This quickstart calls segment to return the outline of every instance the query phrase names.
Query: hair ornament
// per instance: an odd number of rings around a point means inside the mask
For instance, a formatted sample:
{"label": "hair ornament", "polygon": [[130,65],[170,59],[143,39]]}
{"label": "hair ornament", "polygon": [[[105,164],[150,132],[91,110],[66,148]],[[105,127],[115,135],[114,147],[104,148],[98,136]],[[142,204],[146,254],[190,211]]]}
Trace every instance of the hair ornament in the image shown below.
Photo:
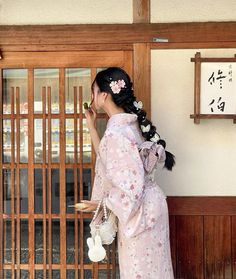
{"label": "hair ornament", "polygon": [[155,133],[153,137],[149,139],[151,140],[150,141],[154,142],[158,142],[159,139],[160,141],[160,137],[158,133]]}
{"label": "hair ornament", "polygon": [[125,82],[123,79],[121,80],[115,81],[111,81],[111,83],[109,85],[111,89],[114,94],[119,94],[122,88],[125,88],[126,83]]}
{"label": "hair ornament", "polygon": [[149,123],[147,126],[141,125],[141,128],[142,132],[147,133],[145,132],[149,132],[151,127]]}
{"label": "hair ornament", "polygon": [[143,105],[142,101],[136,102],[138,101],[134,101],[133,103],[137,110],[144,108],[143,107]]}

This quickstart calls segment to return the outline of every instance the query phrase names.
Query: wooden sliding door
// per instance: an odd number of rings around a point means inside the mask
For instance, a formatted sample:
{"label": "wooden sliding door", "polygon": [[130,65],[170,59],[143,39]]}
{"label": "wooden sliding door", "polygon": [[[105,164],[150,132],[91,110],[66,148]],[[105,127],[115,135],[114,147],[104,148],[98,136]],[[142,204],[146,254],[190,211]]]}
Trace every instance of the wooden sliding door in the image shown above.
{"label": "wooden sliding door", "polygon": [[[132,75],[132,51],[83,51],[78,52],[10,52],[4,54],[4,59],[0,61],[0,103],[1,115],[0,128],[1,132],[0,143],[0,227],[0,260],[1,278],[14,278],[18,279],[35,278],[66,278],[70,279],[79,278],[118,278],[115,242],[111,247],[107,247],[108,258],[99,264],[92,264],[87,257],[87,249],[86,240],[89,234],[88,224],[91,218],[91,214],[81,214],[74,211],[72,205],[82,199],[90,199],[93,184],[95,156],[85,119],[83,107],[83,102],[91,100],[91,83],[98,70],[111,66],[119,66],[125,69]],[[96,125],[102,137],[106,125],[106,115],[99,111]]]}

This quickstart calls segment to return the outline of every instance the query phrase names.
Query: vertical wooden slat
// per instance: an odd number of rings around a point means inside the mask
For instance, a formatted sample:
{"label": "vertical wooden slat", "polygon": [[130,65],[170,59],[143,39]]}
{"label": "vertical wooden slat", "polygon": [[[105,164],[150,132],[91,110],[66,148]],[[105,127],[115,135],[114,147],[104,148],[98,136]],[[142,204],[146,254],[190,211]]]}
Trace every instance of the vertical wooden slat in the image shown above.
{"label": "vertical wooden slat", "polygon": [[20,278],[20,269],[21,247],[21,243],[20,238],[21,240],[21,229],[20,208],[20,167],[19,169],[20,161],[20,121],[19,117],[20,111],[20,104],[19,87],[16,87],[16,123],[15,121],[16,129],[16,163],[15,168],[16,182],[15,180],[16,186],[16,222],[17,226],[16,230],[17,236],[16,235],[17,242],[16,240],[17,252],[17,278]]}
{"label": "vertical wooden slat", "polygon": [[176,277],[176,267],[177,269],[176,262],[176,251],[177,253],[176,244],[176,223],[175,216],[169,216],[169,224],[170,242],[171,252],[172,264],[175,277]]}
{"label": "vertical wooden slat", "polygon": [[98,263],[94,262],[92,264],[92,278],[94,279],[98,279]]}
{"label": "vertical wooden slat", "polygon": [[112,253],[111,257],[112,265],[112,279],[115,279],[116,277],[116,256],[117,244],[117,240],[115,240],[114,242],[113,240],[112,247]]}
{"label": "vertical wooden slat", "polygon": [[[2,178],[3,180],[2,173],[2,169],[3,171],[2,164],[2,159],[3,147],[2,136],[0,136],[0,278],[3,278],[3,248],[4,250],[3,243],[3,183]],[[3,85],[3,72],[1,68],[0,70],[0,131],[2,134],[3,130],[2,119],[3,110],[3,106],[2,102],[3,98],[3,91],[2,93]]]}
{"label": "vertical wooden slat", "polygon": [[111,268],[110,270],[111,264],[111,257],[112,255],[110,251],[111,251],[111,245],[110,245],[109,246],[108,245],[106,250],[107,256],[107,267],[106,265],[107,271],[107,279],[111,279]]}
{"label": "vertical wooden slat", "polygon": [[200,91],[201,73],[201,62],[200,58],[201,58],[200,52],[197,52],[195,55],[195,68],[194,91],[194,116],[195,114],[194,122],[195,124],[199,124],[200,123],[200,119],[196,117],[199,116],[200,112]]}
{"label": "vertical wooden slat", "polygon": [[133,0],[133,23],[150,23],[150,0]]}
{"label": "vertical wooden slat", "polygon": [[138,102],[140,99],[143,103],[144,107],[144,109],[147,113],[147,116],[150,120],[151,116],[151,100],[150,83],[151,79],[150,74],[150,45],[146,43],[136,43],[138,44],[134,44],[134,60],[133,64],[134,72],[134,93],[137,98]]}
{"label": "vertical wooden slat", "polygon": [[12,279],[15,278],[15,252],[18,260],[19,249],[16,250],[16,243],[15,238],[16,240],[15,231],[15,127],[14,110],[15,96],[14,98],[15,92],[14,87],[12,87],[11,90],[11,164],[11,212],[12,216],[11,225],[11,230],[12,250],[12,256],[11,254],[12,260],[12,270],[11,268],[12,274]]}
{"label": "vertical wooden slat", "polygon": [[28,130],[30,131],[28,134],[28,202],[29,200],[28,207],[29,219],[28,223],[29,229],[29,239],[28,237],[29,245],[29,278],[34,279],[35,275],[34,268],[34,257],[35,248],[34,241],[35,243],[34,220],[34,156],[33,158],[34,152],[34,99],[33,95],[34,89],[34,81],[33,83],[34,76],[33,69],[29,69],[28,74]]}
{"label": "vertical wooden slat", "polygon": [[[79,151],[80,157],[79,159],[80,167],[79,171],[80,175],[80,200],[83,196],[83,116],[82,112],[83,106],[83,90],[81,86],[79,88],[79,130],[79,141],[80,153]],[[83,241],[84,235],[84,225],[83,214],[81,211],[79,215],[80,223],[80,277],[83,278],[84,278],[84,257],[83,253],[84,247]]]}
{"label": "vertical wooden slat", "polygon": [[42,146],[43,150],[42,155],[43,153],[43,163],[42,178],[43,198],[43,275],[45,279],[46,277],[46,271],[47,245],[47,221],[46,217],[47,209],[47,203],[46,199],[47,197],[46,192],[47,194],[46,185],[46,166],[47,168],[46,161],[46,89],[44,86],[42,89],[42,95],[43,123],[42,127],[43,139],[43,144]]}
{"label": "vertical wooden slat", "polygon": [[177,250],[176,254],[177,258],[177,268],[176,277],[186,279],[192,278],[203,279],[204,277],[202,257],[203,258],[203,216],[176,216],[176,232]]}
{"label": "vertical wooden slat", "polygon": [[232,278],[231,248],[231,221],[230,216],[204,216],[204,229],[205,259],[205,279],[215,278],[219,279],[228,278]]}
{"label": "vertical wooden slat", "polygon": [[231,238],[232,238],[231,242],[232,260],[231,258],[232,268],[232,279],[236,279],[236,216],[232,216],[231,219]]}
{"label": "vertical wooden slat", "polygon": [[[78,160],[78,131],[77,112],[77,98],[78,96],[77,87],[74,87],[74,134],[74,165],[73,169],[74,175],[74,202],[77,203],[78,201],[78,182],[77,184],[78,178],[78,170],[77,166]],[[78,232],[78,213],[75,209],[75,217],[74,215],[75,223],[74,221],[75,226],[74,228],[75,238],[75,278],[77,278],[79,277],[78,268],[79,268],[78,263],[79,259],[78,258],[78,249],[79,245]]]}
{"label": "vertical wooden slat", "polygon": [[48,262],[49,268],[48,273],[49,279],[52,279],[52,201],[51,176],[51,153],[52,155],[51,149],[52,151],[51,142],[51,130],[52,132],[51,123],[51,87],[47,87],[47,93],[48,113],[48,169],[48,196]]}
{"label": "vertical wooden slat", "polygon": [[[91,161],[93,168],[92,166],[91,173],[91,185],[93,185],[95,173],[95,169],[94,169],[96,157],[95,151],[93,146],[91,143]],[[94,263],[93,261],[92,266],[92,275],[94,279],[98,278],[98,263]],[[91,85],[94,80],[96,76],[96,68],[91,68]],[[95,121],[95,127],[97,123]]]}
{"label": "vertical wooden slat", "polygon": [[66,279],[66,205],[66,194],[65,187],[66,183],[65,178],[65,96],[64,92],[65,88],[65,76],[64,69],[62,68],[60,69],[59,80],[59,95],[60,117],[60,250],[61,272],[61,279]]}
{"label": "vertical wooden slat", "polygon": [[133,68],[133,51],[124,51],[124,61],[123,61],[124,63],[122,68],[127,72],[131,79],[132,81],[134,77]]}

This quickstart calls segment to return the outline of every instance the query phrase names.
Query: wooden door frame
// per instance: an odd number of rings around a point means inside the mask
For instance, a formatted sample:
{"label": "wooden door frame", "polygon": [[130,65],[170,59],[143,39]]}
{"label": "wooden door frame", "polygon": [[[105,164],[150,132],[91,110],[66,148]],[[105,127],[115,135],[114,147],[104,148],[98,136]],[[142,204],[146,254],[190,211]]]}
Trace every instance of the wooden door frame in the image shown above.
{"label": "wooden door frame", "polygon": [[[60,84],[59,100],[60,108],[60,115],[56,118],[60,119],[60,149],[61,159],[59,163],[52,164],[50,159],[46,165],[44,160],[41,167],[43,171],[46,167],[49,173],[53,167],[57,167],[60,171],[65,169],[65,153],[64,146],[65,140],[64,136],[65,132],[65,119],[69,117],[73,117],[78,120],[81,128],[81,113],[65,115],[64,106],[65,105],[64,94],[64,68],[82,67],[91,68],[91,80],[96,76],[96,68],[111,66],[118,66],[124,68],[132,77],[132,67],[133,55],[132,51],[76,51],[74,52],[6,52],[5,58],[0,61],[1,79],[2,82],[2,68],[13,69],[17,68],[24,69],[28,69],[28,93],[29,114],[21,117],[28,119],[28,124],[31,131],[29,134],[29,157],[28,164],[22,164],[24,168],[29,167],[28,178],[28,185],[34,185],[34,173],[35,165],[32,146],[34,146],[34,119],[39,117],[34,112],[34,106],[33,93],[34,89],[33,80],[33,68],[59,68],[60,74],[59,82]],[[17,230],[17,259],[15,263],[11,264],[7,264],[7,269],[16,270],[19,279],[20,269],[23,265],[19,261],[20,249],[19,234],[20,218],[28,218],[29,236],[29,261],[25,268],[29,271],[29,278],[35,278],[34,242],[35,220],[40,218],[44,221],[49,220],[49,236],[52,229],[50,223],[53,217],[49,209],[47,214],[45,210],[42,214],[34,214],[34,187],[29,187],[29,193],[28,214],[20,214],[19,201],[17,205],[17,210],[15,215],[3,216],[3,212],[2,203],[0,206],[0,223],[5,217],[17,216],[16,224],[13,228]],[[66,246],[65,241],[67,218],[78,218],[79,214],[67,214],[65,206],[65,172],[60,172],[60,202],[61,206],[60,211],[60,238],[61,278],[66,278]],[[77,276],[79,271],[82,279],[84,275],[84,269],[89,268],[87,264],[80,263],[80,270],[79,264],[75,262]],[[18,122],[15,124],[18,125],[20,117],[19,102],[18,103],[16,116],[8,116],[1,114],[1,119],[16,118]],[[56,267],[49,259],[47,265],[45,261],[41,264],[37,265],[44,268],[48,265],[49,274]],[[43,111],[39,119],[46,120],[46,97],[44,96]],[[91,269],[95,278],[97,278],[98,272],[98,264],[93,264]],[[80,228],[80,247],[83,247],[83,229],[83,224]],[[100,268],[115,268],[114,262],[111,264],[101,264]],[[82,220],[91,218],[91,214],[84,213]],[[0,253],[1,266],[0,275],[3,270],[2,258],[2,253]],[[49,123],[52,116],[49,109],[47,115]],[[17,165],[17,170],[19,170],[19,154],[16,160]],[[1,186],[0,191],[0,198],[3,198],[3,191]],[[82,97],[80,99],[80,111],[82,111]],[[50,155],[50,141],[48,137],[48,149]],[[83,185],[82,176],[80,174],[80,185]],[[94,165],[94,158],[92,155],[92,161],[90,165]],[[84,153],[80,144],[80,154]],[[47,233],[44,225],[44,236]],[[81,248],[80,255],[80,259],[83,252]],[[19,174],[18,176],[17,185],[19,185]],[[80,88],[77,93],[82,94]],[[11,168],[15,167],[13,161]],[[0,127],[2,127],[2,121],[0,121]],[[0,236],[2,241],[2,230]],[[49,244],[49,251],[52,245]],[[49,98],[47,103],[51,103]],[[116,257],[112,257],[113,262]],[[79,163],[81,167],[81,158]],[[55,219],[59,216],[53,216]],[[44,258],[46,257],[46,253],[44,253]],[[60,59],[56,59],[59,55]],[[2,105],[2,97],[0,101]],[[0,178],[3,176],[1,172]],[[50,193],[50,185],[48,191]],[[44,158],[47,158],[45,153]],[[3,180],[0,180],[1,185]],[[19,99],[19,92],[17,99]],[[46,137],[46,131],[44,131]],[[1,90],[2,95],[2,85]]]}

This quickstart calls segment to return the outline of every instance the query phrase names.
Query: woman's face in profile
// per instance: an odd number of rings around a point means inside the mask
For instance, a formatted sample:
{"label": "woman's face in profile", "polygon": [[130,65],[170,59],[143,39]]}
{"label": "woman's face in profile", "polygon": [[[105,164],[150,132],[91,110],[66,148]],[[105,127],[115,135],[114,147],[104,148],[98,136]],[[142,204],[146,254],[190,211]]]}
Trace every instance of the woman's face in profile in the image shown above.
{"label": "woman's face in profile", "polygon": [[92,89],[92,100],[94,104],[95,109],[97,110],[102,108],[104,104],[105,98],[105,96],[108,94],[104,92],[102,93],[101,93],[99,88],[96,82],[94,82]]}
{"label": "woman's face in profile", "polygon": [[95,81],[92,87],[92,102],[90,102],[94,104],[93,105],[97,111],[99,108],[100,108],[98,98],[99,100],[99,96],[98,96],[100,91],[98,85],[97,87],[97,83]]}

